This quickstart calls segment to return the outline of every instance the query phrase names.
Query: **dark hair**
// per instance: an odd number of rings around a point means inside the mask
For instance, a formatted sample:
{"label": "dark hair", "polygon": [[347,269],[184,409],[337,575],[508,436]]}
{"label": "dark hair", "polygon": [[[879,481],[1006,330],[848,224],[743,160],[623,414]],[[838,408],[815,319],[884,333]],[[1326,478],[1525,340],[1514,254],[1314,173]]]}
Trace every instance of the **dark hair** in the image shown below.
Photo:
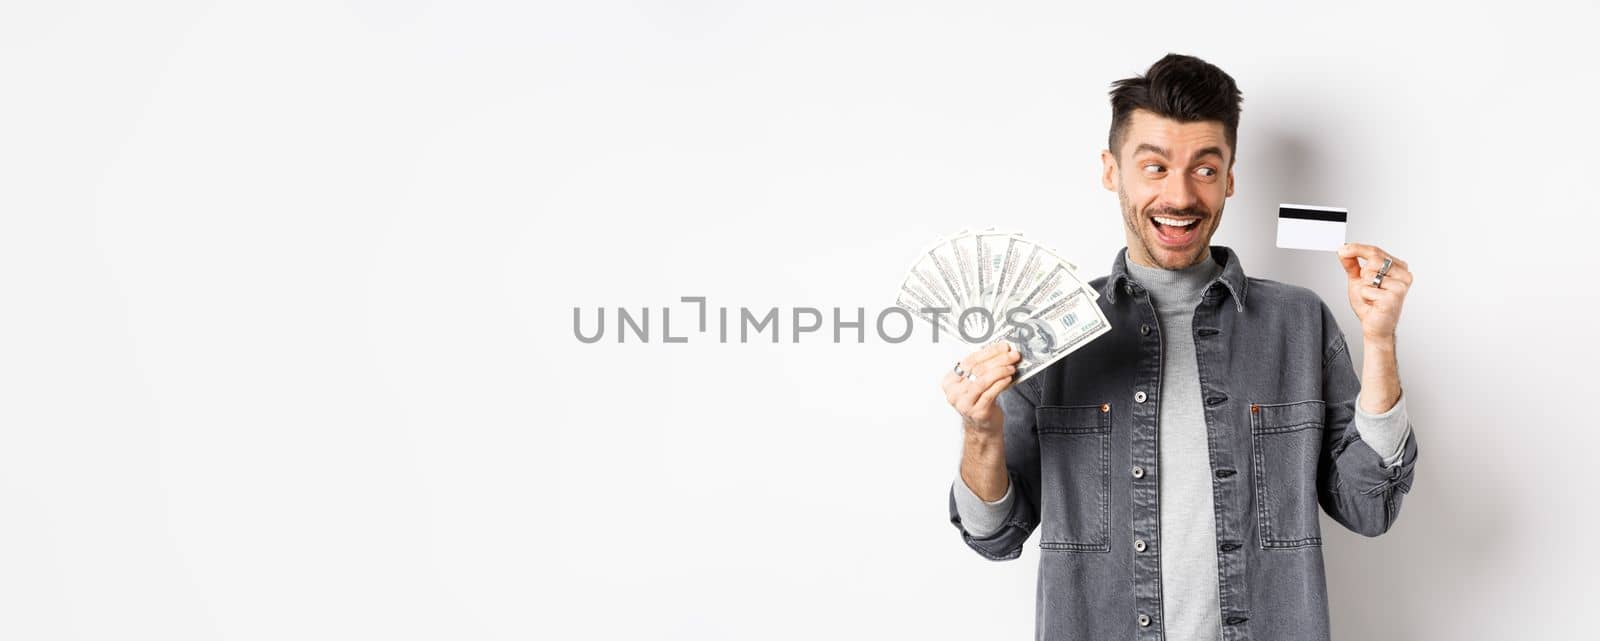
{"label": "dark hair", "polygon": [[1120,147],[1134,109],[1141,109],[1181,122],[1218,121],[1222,123],[1230,155],[1230,167],[1237,148],[1237,130],[1242,98],[1233,78],[1219,68],[1197,57],[1169,53],[1149,67],[1145,75],[1114,81],[1111,92],[1112,120],[1109,138],[1109,150],[1120,157]]}

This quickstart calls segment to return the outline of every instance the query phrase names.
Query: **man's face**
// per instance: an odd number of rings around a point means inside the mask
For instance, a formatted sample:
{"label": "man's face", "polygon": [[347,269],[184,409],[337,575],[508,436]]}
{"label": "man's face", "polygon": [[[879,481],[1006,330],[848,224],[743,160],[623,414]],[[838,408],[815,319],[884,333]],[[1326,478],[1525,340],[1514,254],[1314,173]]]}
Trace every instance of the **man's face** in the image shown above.
{"label": "man's face", "polygon": [[1227,147],[1223,124],[1213,121],[1182,123],[1142,110],[1134,110],[1120,149],[1102,151],[1104,187],[1117,192],[1126,226],[1128,259],[1141,265],[1172,270],[1193,266],[1209,256],[1210,239],[1220,224],[1225,199],[1233,194],[1232,150]]}

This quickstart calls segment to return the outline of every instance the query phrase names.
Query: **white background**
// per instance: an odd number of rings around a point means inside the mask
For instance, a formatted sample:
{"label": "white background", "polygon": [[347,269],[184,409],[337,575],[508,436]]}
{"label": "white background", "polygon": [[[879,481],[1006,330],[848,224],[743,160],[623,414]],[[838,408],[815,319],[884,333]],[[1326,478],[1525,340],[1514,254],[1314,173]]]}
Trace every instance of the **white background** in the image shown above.
{"label": "white background", "polygon": [[[725,344],[693,332],[680,296],[707,296],[712,307],[886,307],[910,258],[931,238],[963,227],[1010,226],[1051,242],[1092,276],[1104,275],[1123,240],[1115,196],[1098,184],[1111,81],[1138,74],[1168,50],[1200,56],[1230,72],[1245,93],[1234,195],[1215,243],[1237,248],[1247,273],[1315,288],[1359,341],[1334,256],[1272,247],[1277,202],[1349,207],[1351,240],[1376,243],[1411,262],[1417,277],[1400,326],[1401,373],[1421,451],[1416,483],[1392,532],[1369,540],[1324,521],[1335,636],[1346,639],[1581,638],[1596,604],[1596,283],[1595,4],[1527,2],[1422,9],[1392,2],[1330,5],[853,3],[701,2],[363,2],[7,3],[0,13],[0,631],[5,639],[1029,639],[1033,632],[1036,538],[1017,562],[994,564],[963,546],[945,511],[959,448],[957,419],[936,388],[948,345],[831,342],[826,334],[773,343]],[[689,344],[577,342],[572,309],[675,306],[674,330]]]}

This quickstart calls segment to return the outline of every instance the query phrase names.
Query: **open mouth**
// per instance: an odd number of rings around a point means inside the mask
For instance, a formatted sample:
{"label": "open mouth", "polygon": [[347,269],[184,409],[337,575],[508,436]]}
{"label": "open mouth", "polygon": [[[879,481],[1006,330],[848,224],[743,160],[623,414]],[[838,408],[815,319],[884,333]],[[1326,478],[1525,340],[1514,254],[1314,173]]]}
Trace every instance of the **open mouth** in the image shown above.
{"label": "open mouth", "polygon": [[1165,243],[1172,246],[1181,246],[1188,245],[1193,239],[1197,237],[1201,219],[1192,217],[1179,217],[1151,216],[1150,220],[1156,229],[1158,237]]}

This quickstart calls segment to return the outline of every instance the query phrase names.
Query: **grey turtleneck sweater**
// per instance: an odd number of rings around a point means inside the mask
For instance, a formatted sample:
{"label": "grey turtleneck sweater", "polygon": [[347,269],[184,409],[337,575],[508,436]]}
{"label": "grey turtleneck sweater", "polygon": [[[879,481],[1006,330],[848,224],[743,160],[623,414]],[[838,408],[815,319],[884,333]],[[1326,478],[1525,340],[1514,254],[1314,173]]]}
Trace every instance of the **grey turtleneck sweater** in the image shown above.
{"label": "grey turtleneck sweater", "polygon": [[[1163,613],[1167,638],[1213,641],[1221,638],[1220,604],[1213,501],[1205,425],[1194,342],[1187,340],[1167,340],[1163,342],[1162,388],[1159,397],[1160,532],[1163,540],[1160,549]],[[1185,269],[1167,270],[1127,262],[1130,277],[1148,290],[1158,313],[1162,336],[1190,337],[1192,316],[1206,287],[1220,276],[1223,267],[1209,256],[1205,261]],[[1402,397],[1389,411],[1373,415],[1356,406],[1354,424],[1363,439],[1382,455],[1387,466],[1398,464],[1409,427]],[[966,530],[978,538],[999,531],[1014,499],[1010,487],[998,501],[986,502],[976,496],[960,477],[958,470],[954,485],[957,511]]]}

